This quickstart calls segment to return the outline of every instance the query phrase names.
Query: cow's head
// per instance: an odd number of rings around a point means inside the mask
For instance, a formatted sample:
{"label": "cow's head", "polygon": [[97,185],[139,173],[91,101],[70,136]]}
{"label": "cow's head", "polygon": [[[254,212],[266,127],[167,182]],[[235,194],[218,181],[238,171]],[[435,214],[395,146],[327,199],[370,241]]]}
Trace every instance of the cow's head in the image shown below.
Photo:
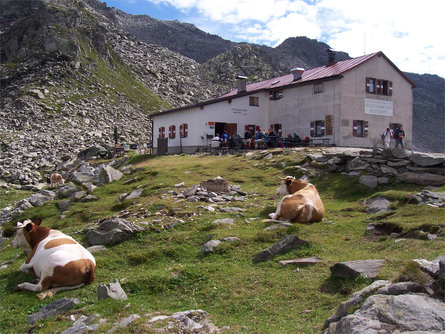
{"label": "cow's head", "polygon": [[21,248],[25,250],[26,251],[30,251],[31,249],[30,243],[29,232],[33,229],[35,225],[40,225],[41,223],[41,219],[38,219],[34,221],[34,222],[28,219],[22,222],[17,222],[17,231],[12,243],[13,248]]}
{"label": "cow's head", "polygon": [[281,178],[281,183],[279,188],[277,189],[276,194],[283,195],[293,194],[294,193],[301,189],[302,189],[308,185],[308,183],[298,180],[291,176],[286,176],[285,178]]}

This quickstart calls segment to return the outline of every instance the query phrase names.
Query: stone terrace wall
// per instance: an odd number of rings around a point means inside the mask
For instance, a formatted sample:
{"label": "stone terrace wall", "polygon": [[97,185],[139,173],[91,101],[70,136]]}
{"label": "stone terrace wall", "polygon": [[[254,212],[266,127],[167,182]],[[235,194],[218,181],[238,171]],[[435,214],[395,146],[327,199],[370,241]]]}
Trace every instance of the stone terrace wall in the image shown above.
{"label": "stone terrace wall", "polygon": [[359,182],[373,188],[380,184],[386,184],[394,182],[401,182],[425,185],[439,186],[445,184],[445,154],[439,154],[415,152],[399,149],[385,149],[363,150],[357,151],[337,148],[307,155],[313,161],[324,163],[331,171],[337,171],[346,173],[350,176],[360,176]]}

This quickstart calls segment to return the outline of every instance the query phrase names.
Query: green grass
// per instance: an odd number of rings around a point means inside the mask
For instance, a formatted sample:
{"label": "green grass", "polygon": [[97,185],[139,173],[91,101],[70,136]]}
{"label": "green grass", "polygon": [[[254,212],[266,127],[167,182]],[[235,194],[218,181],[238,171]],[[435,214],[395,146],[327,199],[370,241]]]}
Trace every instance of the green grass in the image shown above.
{"label": "green grass", "polygon": [[[144,212],[144,217],[130,219],[136,222],[160,219],[159,212],[165,215],[162,224],[157,223],[128,241],[108,247],[106,252],[95,254],[97,265],[97,278],[91,285],[78,290],[61,292],[54,298],[75,297],[82,302],[66,315],[50,318],[32,326],[26,322],[26,315],[33,313],[52,300],[39,301],[35,293],[27,291],[14,292],[15,285],[33,277],[17,271],[26,257],[22,251],[4,245],[0,252],[0,263],[10,261],[7,268],[0,270],[0,333],[32,332],[47,333],[59,332],[71,325],[68,315],[72,313],[89,315],[97,313],[109,321],[101,326],[99,332],[106,332],[115,321],[133,313],[142,314],[153,312],[169,313],[191,309],[204,309],[217,326],[230,326],[229,333],[320,333],[325,320],[333,314],[337,306],[354,292],[369,284],[368,280],[361,278],[351,281],[333,278],[328,268],[340,261],[383,258],[387,260],[379,275],[380,279],[400,280],[409,277],[418,277],[415,269],[407,265],[410,259],[417,258],[433,259],[442,254],[445,244],[443,236],[431,241],[409,239],[395,243],[393,238],[383,237],[378,240],[367,237],[365,231],[369,222],[396,224],[406,231],[428,225],[441,230],[444,224],[443,210],[423,205],[406,204],[406,195],[421,191],[420,186],[399,184],[370,189],[359,184],[356,180],[328,172],[312,181],[318,188],[326,208],[325,221],[312,224],[296,224],[288,229],[265,231],[266,224],[261,221],[274,210],[279,199],[274,194],[279,182],[277,176],[287,175],[290,168],[303,162],[301,154],[288,153],[274,157],[274,162],[237,156],[193,156],[183,155],[158,157],[132,156],[133,169],[143,169],[109,185],[97,188],[94,193],[100,201],[87,203],[75,203],[61,219],[54,201],[25,213],[20,218],[42,215],[43,225],[60,229],[83,243],[85,228],[94,220],[110,216],[123,209],[133,212]],[[249,193],[247,202],[232,203],[227,205],[241,207],[246,211],[233,214],[206,211],[198,207],[206,203],[190,203],[178,200],[168,193],[177,183],[184,182],[188,187],[219,175]],[[286,235],[297,235],[309,244],[262,263],[254,264],[251,257]],[[130,299],[124,302],[111,300],[97,301],[97,285],[109,283],[117,277]],[[363,200],[379,195],[389,198],[393,203],[391,215],[366,215]],[[276,263],[280,260],[318,255],[324,262],[313,266],[302,267],[297,271],[292,265],[281,267]],[[241,240],[233,244],[225,243],[213,254],[201,255],[200,248],[207,240],[236,235]],[[143,197],[131,201],[117,202],[119,195],[132,190],[137,186],[143,186]],[[214,219],[233,217],[236,224],[230,228],[210,225]],[[162,226],[174,221],[169,214],[173,213],[185,222],[167,230]],[[144,332],[143,320],[132,325],[126,332]],[[128,185],[122,183],[136,175],[139,181]],[[0,200],[3,204],[8,194],[0,193]]]}

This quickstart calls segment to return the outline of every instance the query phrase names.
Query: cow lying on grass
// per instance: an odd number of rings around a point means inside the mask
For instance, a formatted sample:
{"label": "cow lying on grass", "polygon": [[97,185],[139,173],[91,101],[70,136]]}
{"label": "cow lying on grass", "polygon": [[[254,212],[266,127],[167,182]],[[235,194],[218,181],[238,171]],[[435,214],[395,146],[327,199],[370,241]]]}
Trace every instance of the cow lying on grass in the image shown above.
{"label": "cow lying on grass", "polygon": [[60,184],[61,185],[65,184],[64,183],[64,180],[61,174],[56,173],[52,173],[54,174],[51,174],[48,180],[49,185],[50,183],[50,188],[54,188]]}
{"label": "cow lying on grass", "polygon": [[33,274],[39,278],[36,284],[25,282],[17,285],[16,290],[19,291],[24,289],[39,292],[43,292],[37,296],[42,299],[47,296],[51,296],[58,291],[78,288],[84,285],[91,283],[95,277],[95,260],[91,253],[78,243],[72,238],[59,231],[40,226],[41,219],[34,221],[26,220],[22,223],[18,222],[17,225],[18,230],[12,242],[14,248],[32,249],[26,261],[21,266],[19,270]]}
{"label": "cow lying on grass", "polygon": [[275,213],[271,213],[269,216],[272,220],[281,221],[288,221],[301,223],[316,222],[321,221],[324,215],[324,206],[314,185],[298,180],[290,176],[288,176],[282,180],[280,186],[277,190],[276,194],[285,195],[280,202]]}

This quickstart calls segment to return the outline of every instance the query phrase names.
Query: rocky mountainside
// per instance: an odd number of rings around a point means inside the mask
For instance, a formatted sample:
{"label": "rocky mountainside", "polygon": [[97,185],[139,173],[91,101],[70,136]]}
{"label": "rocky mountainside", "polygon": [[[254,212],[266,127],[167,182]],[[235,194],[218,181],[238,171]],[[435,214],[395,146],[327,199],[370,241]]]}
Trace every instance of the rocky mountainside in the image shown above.
{"label": "rocky mountainside", "polygon": [[84,0],[61,0],[21,1],[7,0],[0,2],[1,23],[0,112],[0,178],[12,183],[29,184],[35,183],[43,174],[52,170],[66,158],[92,145],[113,143],[113,128],[117,126],[121,142],[134,143],[146,143],[151,141],[151,122],[148,113],[210,98],[221,93],[222,89],[213,84],[203,76],[196,61],[162,47],[142,42],[116,26],[112,20],[98,12]]}
{"label": "rocky mountainside", "polygon": [[[311,68],[326,63],[326,44],[303,37],[290,38],[276,48],[244,43],[234,43],[203,32],[192,25],[156,20],[146,16],[133,16],[107,6],[97,0],[2,0],[0,4],[0,152],[0,178],[12,183],[33,184],[45,174],[80,151],[92,145],[113,143],[113,128],[117,126],[121,142],[144,143],[151,141],[150,113],[213,98],[235,86],[237,74],[247,75],[252,82],[286,73],[293,67]],[[419,87],[415,93],[415,128],[421,135],[413,134],[416,145],[424,150],[443,150],[443,124],[434,122],[444,111],[444,81],[441,77],[411,74],[411,78]],[[337,60],[349,58],[346,53],[337,52]],[[434,132],[426,131],[431,123],[435,123]],[[435,133],[431,138],[424,133]]]}

